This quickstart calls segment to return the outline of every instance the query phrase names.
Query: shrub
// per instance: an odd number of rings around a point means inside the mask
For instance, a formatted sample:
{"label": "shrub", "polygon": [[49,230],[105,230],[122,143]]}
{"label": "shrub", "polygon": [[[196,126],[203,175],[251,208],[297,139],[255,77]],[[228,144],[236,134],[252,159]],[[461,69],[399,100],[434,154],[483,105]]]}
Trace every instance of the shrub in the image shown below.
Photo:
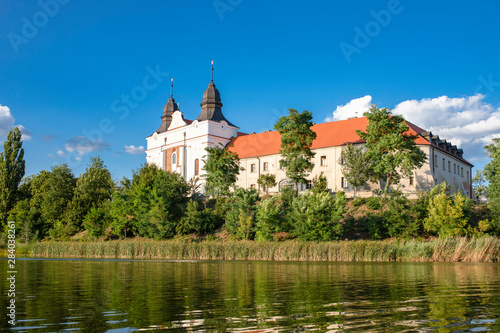
{"label": "shrub", "polygon": [[99,237],[103,235],[110,222],[109,208],[110,207],[106,205],[107,208],[99,207],[92,207],[83,220],[83,224],[84,228],[88,231],[90,236],[95,237]]}
{"label": "shrub", "polygon": [[218,220],[217,216],[213,212],[210,208],[203,207],[199,202],[195,200],[191,200],[187,205],[185,216],[181,218],[179,222],[176,227],[176,233],[180,235],[184,235],[189,234],[195,232],[200,234],[204,234],[212,232],[216,229]]}
{"label": "shrub", "polygon": [[328,193],[323,192],[314,194],[309,191],[303,195],[298,196],[293,200],[290,213],[291,221],[293,228],[293,234],[299,238],[305,240],[332,240],[339,239],[342,231],[342,227],[339,221],[342,217],[345,209],[346,200],[344,192],[337,192],[335,199]]}
{"label": "shrub", "polygon": [[283,219],[283,212],[284,214],[283,204],[279,196],[274,196],[264,200],[259,203],[261,204],[257,207],[256,220],[256,235],[255,239],[259,241],[268,241],[273,240],[273,234],[282,231],[286,231],[282,229]]}
{"label": "shrub", "polygon": [[424,222],[424,226],[426,230],[432,233],[437,234],[441,237],[455,236],[464,235],[470,232],[467,227],[468,223],[468,219],[466,215],[470,209],[470,205],[462,194],[458,193],[453,197],[448,194],[446,183],[441,184],[443,185],[438,185],[436,190],[431,191],[431,198],[429,202],[428,215]]}
{"label": "shrub", "polygon": [[381,200],[379,197],[370,197],[367,201],[367,206],[372,210],[376,210],[380,209],[382,205]]}
{"label": "shrub", "polygon": [[253,230],[255,222],[256,204],[259,197],[255,189],[251,189],[247,190],[240,188],[235,191],[233,196],[227,203],[227,210],[225,216],[225,227],[228,232],[234,236],[241,239],[253,239]]}
{"label": "shrub", "polygon": [[353,198],[352,203],[354,207],[358,207],[364,204],[365,202],[365,198],[364,198],[359,197],[354,199]]}
{"label": "shrub", "polygon": [[413,218],[410,213],[409,202],[405,195],[400,194],[400,195],[391,196],[388,201],[387,209],[383,214],[384,219],[387,227],[387,232],[388,236],[398,238],[403,238],[407,239],[418,236],[418,233],[421,228],[421,222]]}

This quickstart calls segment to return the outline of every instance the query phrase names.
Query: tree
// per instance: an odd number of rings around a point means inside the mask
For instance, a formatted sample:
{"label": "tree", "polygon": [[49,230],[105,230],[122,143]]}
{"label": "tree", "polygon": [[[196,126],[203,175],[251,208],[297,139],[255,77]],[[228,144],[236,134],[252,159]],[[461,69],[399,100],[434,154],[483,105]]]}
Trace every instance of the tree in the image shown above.
{"label": "tree", "polygon": [[328,181],[326,177],[326,175],[325,177],[322,171],[320,174],[321,175],[317,175],[313,178],[311,191],[314,193],[329,192],[328,187]]}
{"label": "tree", "polygon": [[484,170],[484,175],[486,179],[489,183],[488,188],[488,193],[489,203],[493,213],[497,218],[500,218],[500,138],[494,138],[492,144],[485,146],[486,151],[491,159],[491,161],[486,164]]}
{"label": "tree", "polygon": [[448,187],[445,181],[442,184],[438,185],[433,189],[431,191],[428,209],[428,216],[424,221],[424,228],[429,232],[437,234],[441,237],[457,236],[461,236],[469,233],[467,213],[470,209],[470,204],[464,196],[460,193],[457,193],[453,198],[448,192]]}
{"label": "tree", "polygon": [[375,182],[383,179],[385,182],[384,194],[386,195],[391,185],[400,181],[401,177],[408,177],[413,174],[413,170],[422,166],[426,158],[425,153],[417,147],[415,141],[419,136],[408,133],[409,128],[402,116],[398,115],[393,115],[388,108],[378,109],[374,104],[368,112],[364,113],[368,120],[368,124],[365,132],[357,130],[357,133],[360,138],[365,140],[368,157],[372,162],[371,173],[370,179]]}
{"label": "tree", "polygon": [[487,192],[487,187],[485,183],[485,181],[484,172],[480,170],[476,170],[476,173],[472,179],[472,186],[477,199],[479,199],[479,197]]}
{"label": "tree", "polygon": [[299,113],[294,109],[289,109],[289,116],[282,116],[274,126],[274,129],[280,133],[281,137],[281,148],[280,152],[282,159],[280,159],[280,164],[286,171],[286,176],[294,182],[296,194],[298,193],[298,183],[303,183],[307,182],[306,178],[315,165],[310,160],[316,155],[311,150],[312,143],[316,137],[316,133],[311,128],[313,125],[312,118],[312,114],[306,110]]}
{"label": "tree", "polygon": [[178,173],[173,173],[159,169],[155,164],[145,164],[140,168],[134,171],[132,180],[124,179],[121,188],[113,194],[113,200],[111,212],[113,219],[111,226],[114,234],[126,236],[128,231],[135,235],[160,239],[170,238],[174,236],[177,223],[182,217],[188,198],[190,187]]}
{"label": "tree", "polygon": [[16,127],[8,133],[7,139],[4,143],[4,151],[0,155],[0,221],[3,227],[6,222],[9,212],[14,206],[16,202],[18,187],[25,173],[24,149],[22,148],[21,133],[20,128]]}
{"label": "tree", "polygon": [[83,221],[92,208],[99,208],[111,200],[112,194],[114,187],[114,183],[112,179],[111,174],[104,164],[100,157],[91,159],[91,164],[86,169],[85,173],[78,178],[76,184],[75,193],[72,202],[70,203],[68,215],[68,221],[73,231],[77,231],[81,230]]}
{"label": "tree", "polygon": [[208,155],[204,156],[204,164],[203,169],[206,173],[206,185],[205,192],[216,197],[229,195],[230,191],[230,187],[234,187],[238,173],[244,169],[239,166],[239,158],[237,154],[221,147],[208,147],[204,149],[207,151]]}
{"label": "tree", "polygon": [[340,221],[344,213],[346,202],[345,193],[339,190],[334,198],[331,194],[325,192],[317,193],[307,192],[306,194],[295,197],[290,208],[291,210],[290,216],[294,235],[301,239],[309,241],[315,241],[320,240],[325,241],[336,240],[340,238],[342,231],[342,225]]}
{"label": "tree", "polygon": [[257,182],[259,186],[265,189],[266,195],[268,195],[268,191],[270,187],[274,187],[277,185],[276,180],[276,176],[273,174],[261,174]]}
{"label": "tree", "polygon": [[354,197],[356,197],[356,191],[358,187],[365,185],[372,175],[372,160],[368,151],[362,146],[355,146],[349,143],[341,150],[341,157],[340,161],[342,173],[347,181],[354,187]]}

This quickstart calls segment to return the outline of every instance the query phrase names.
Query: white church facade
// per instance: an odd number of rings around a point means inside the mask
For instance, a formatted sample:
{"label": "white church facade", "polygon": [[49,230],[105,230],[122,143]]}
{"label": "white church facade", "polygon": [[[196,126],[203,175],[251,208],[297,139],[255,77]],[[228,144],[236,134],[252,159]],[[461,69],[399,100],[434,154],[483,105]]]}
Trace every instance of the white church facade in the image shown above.
{"label": "white church facade", "polygon": [[[203,95],[200,114],[194,121],[185,119],[173,97],[171,85],[171,95],[163,109],[162,122],[158,129],[147,138],[147,163],[153,163],[165,170],[178,173],[188,180],[198,177],[202,186],[204,182],[203,169],[203,158],[207,153],[204,148],[222,145],[226,149],[238,154],[244,171],[240,172],[236,185],[243,188],[255,188],[262,192],[256,181],[262,173],[270,173],[276,176],[277,186],[269,189],[269,193],[278,192],[280,188],[289,184],[284,170],[279,168],[280,134],[274,130],[256,134],[247,134],[239,132],[239,128],[226,119],[223,114],[220,94],[213,81],[213,67],[212,79]],[[460,191],[468,197],[472,197],[472,164],[463,158],[463,151],[450,143],[415,125],[408,122],[409,132],[417,135],[416,144],[425,153],[427,158],[423,166],[414,172],[412,177],[400,181],[399,188],[410,197],[415,197],[419,191],[428,190],[436,185],[445,181],[451,186],[453,191]],[[322,174],[327,178],[329,189],[333,192],[344,191],[348,197],[354,195],[354,190],[342,175],[340,154],[345,144],[364,144],[357,135],[355,130],[365,130],[368,120],[364,117],[318,124],[311,128],[318,134],[311,148],[316,154],[313,161],[315,165],[309,178]],[[357,190],[357,196],[371,196],[380,188],[381,184],[369,184]],[[310,185],[301,184],[300,190],[306,190]]]}

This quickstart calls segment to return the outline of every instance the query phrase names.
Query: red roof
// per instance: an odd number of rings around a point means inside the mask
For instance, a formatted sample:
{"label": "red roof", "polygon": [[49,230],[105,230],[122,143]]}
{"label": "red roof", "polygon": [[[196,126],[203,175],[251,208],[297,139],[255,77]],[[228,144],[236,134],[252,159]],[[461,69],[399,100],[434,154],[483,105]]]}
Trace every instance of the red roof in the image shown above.
{"label": "red roof", "polygon": [[[365,131],[368,123],[366,117],[323,123],[312,126],[312,130],[316,132],[317,137],[312,144],[312,149],[346,145],[346,143],[363,143],[364,141],[357,135],[356,130],[360,130]],[[276,131],[271,131],[262,133],[247,135],[238,133],[238,137],[232,138],[227,146],[230,151],[237,153],[240,158],[245,158],[275,154],[279,154],[281,142],[280,134]],[[409,129],[409,133],[415,135],[426,131],[408,122]],[[420,136],[415,140],[416,144],[430,145],[429,141]]]}

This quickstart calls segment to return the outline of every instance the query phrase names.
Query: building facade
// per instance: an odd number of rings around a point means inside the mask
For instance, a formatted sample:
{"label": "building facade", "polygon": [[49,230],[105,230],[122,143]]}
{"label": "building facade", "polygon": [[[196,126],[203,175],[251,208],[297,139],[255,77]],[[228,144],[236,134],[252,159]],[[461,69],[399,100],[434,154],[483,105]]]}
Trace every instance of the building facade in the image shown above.
{"label": "building facade", "polygon": [[[179,173],[187,180],[198,177],[202,186],[204,184],[203,167],[206,147],[222,146],[231,151],[237,153],[244,171],[240,172],[236,185],[242,188],[255,188],[261,191],[267,190],[271,193],[276,193],[283,187],[292,184],[279,164],[281,139],[278,131],[267,131],[256,134],[247,134],[239,132],[239,128],[227,120],[223,115],[220,94],[213,81],[213,67],[212,78],[202,97],[201,111],[194,121],[185,119],[173,97],[172,85],[171,95],[163,109],[161,126],[147,138],[147,162],[155,164],[165,170]],[[445,140],[408,122],[409,132],[418,136],[415,142],[427,157],[423,166],[415,171],[410,178],[400,180],[399,188],[410,197],[415,197],[419,191],[428,190],[444,181],[451,186],[453,191],[461,191],[466,197],[472,197],[471,179],[473,165],[463,158],[463,151]],[[365,142],[358,137],[356,130],[365,130],[367,125],[367,117],[362,117],[339,121],[317,124],[312,127],[317,136],[312,145],[312,149],[315,153],[314,166],[309,179],[322,174],[326,177],[331,192],[344,191],[348,197],[354,195],[354,188],[344,179],[342,172],[341,149],[348,143],[361,145]],[[257,183],[258,178],[265,173],[276,175],[277,186],[269,189],[260,189]],[[372,183],[356,190],[357,196],[371,196],[383,187],[383,183]],[[303,191],[309,188],[311,184],[300,184],[299,190]]]}

